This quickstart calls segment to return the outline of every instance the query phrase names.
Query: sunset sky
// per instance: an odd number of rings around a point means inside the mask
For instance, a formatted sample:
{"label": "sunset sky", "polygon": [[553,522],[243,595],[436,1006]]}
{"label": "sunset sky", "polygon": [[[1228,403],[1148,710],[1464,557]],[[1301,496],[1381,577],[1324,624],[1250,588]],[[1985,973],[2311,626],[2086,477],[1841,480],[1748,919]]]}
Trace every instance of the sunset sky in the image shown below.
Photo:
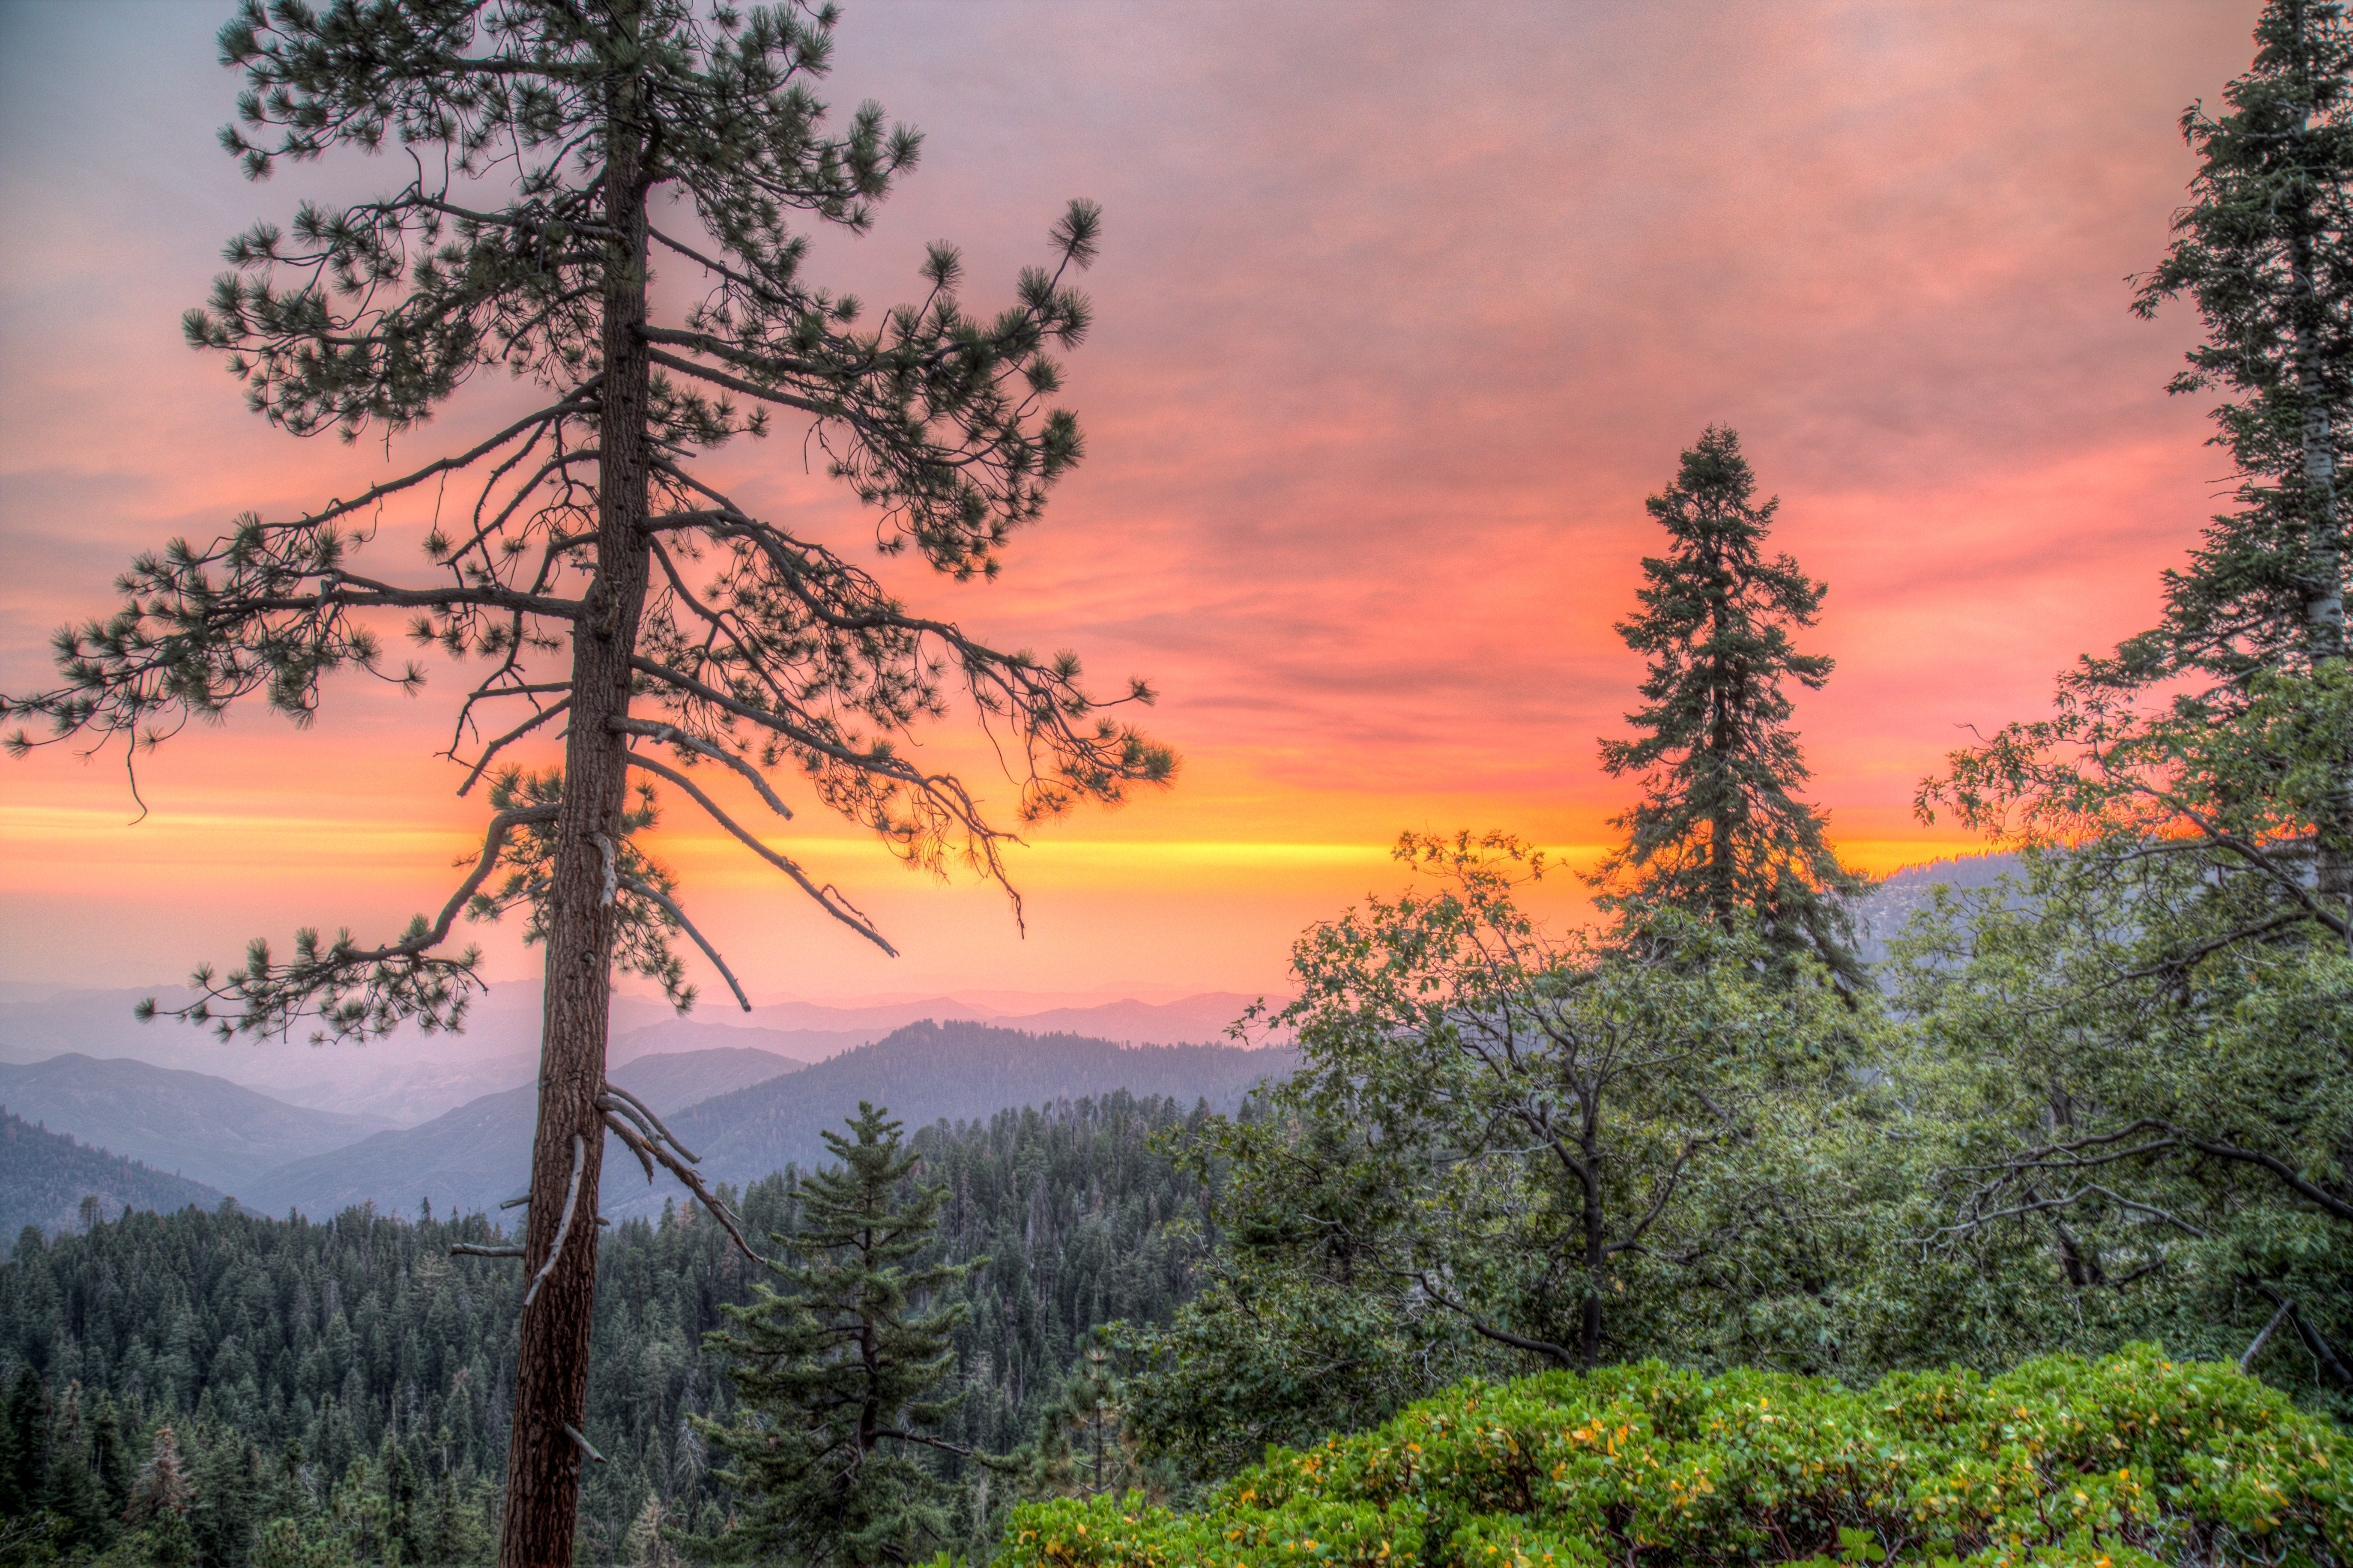
{"label": "sunset sky", "polygon": [[[1620,733],[1642,667],[1613,634],[1659,535],[1641,507],[1706,424],[1732,425],[1782,514],[1777,542],[1831,588],[1820,626],[1799,640],[1839,667],[1796,716],[1841,852],[1875,872],[1975,846],[1911,815],[1914,784],[1976,725],[2039,710],[2056,668],[2152,621],[2158,570],[2180,557],[2228,476],[2198,401],[2162,390],[2199,326],[2189,308],[2137,321],[2126,278],[2158,260],[2192,167],[2176,121],[2247,66],[2255,0],[1968,4],[1114,4],[847,0],[828,98],[842,110],[869,96],[928,134],[923,160],[862,239],[821,241],[813,272],[881,304],[913,292],[924,241],[964,245],[971,304],[994,310],[1071,196],[1106,209],[1094,334],[1069,363],[1090,453],[991,584],[958,587],[889,564],[911,601],[1002,645],[1076,649],[1106,684],[1146,674],[1165,695],[1147,724],[1184,754],[1176,788],[1044,828],[1012,860],[1029,915],[1024,940],[994,890],[913,876],[846,826],[805,813],[781,842],[874,912],[905,956],[881,958],[680,812],[654,846],[754,992],[824,999],[978,986],[1114,994],[1278,989],[1299,928],[1402,879],[1386,854],[1399,829],[1508,828],[1589,866],[1632,788],[1599,773],[1596,738]],[[392,449],[290,438],[251,416],[219,364],[182,347],[177,318],[203,296],[228,235],[310,195],[359,196],[399,176],[354,155],[248,185],[213,141],[237,88],[210,43],[226,3],[0,0],[0,691],[50,686],[49,630],[111,608],[109,580],[133,552],[256,510],[279,517],[422,462],[516,405],[488,381]],[[418,700],[347,677],[308,731],[255,708],[142,761],[140,824],[118,759],[0,761],[0,982],[150,985],[309,923],[375,938],[443,900],[485,813],[439,758],[459,672],[442,666]],[[803,471],[794,431],[718,464],[768,514],[854,548],[871,526]],[[393,518],[363,562],[413,574],[418,528]],[[953,731],[933,742],[1002,800],[1011,792]],[[491,974],[534,967],[510,931],[491,932]],[[1543,903],[1564,921],[1582,907],[1569,877]]]}

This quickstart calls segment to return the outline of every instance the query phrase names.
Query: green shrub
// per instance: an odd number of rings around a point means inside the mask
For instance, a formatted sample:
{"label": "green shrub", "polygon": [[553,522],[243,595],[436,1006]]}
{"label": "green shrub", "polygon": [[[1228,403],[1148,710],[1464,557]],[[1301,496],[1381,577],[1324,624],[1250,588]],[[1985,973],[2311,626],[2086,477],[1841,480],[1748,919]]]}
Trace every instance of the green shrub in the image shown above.
{"label": "green shrub", "polygon": [[2153,1346],[2133,1346],[2100,1363],[2045,1357],[1989,1382],[1967,1372],[1893,1374],[1870,1392],[1780,1373],[1740,1370],[1708,1379],[1651,1363],[1582,1374],[1547,1373],[1498,1385],[1472,1382],[1409,1409],[1379,1429],[1301,1451],[1276,1448],[1185,1515],[1129,1499],[1059,1500],[1017,1510],[1000,1562],[1013,1568],[1147,1568],[1316,1563],[1471,1568],[1602,1568],[1602,1564],[1922,1564],[1924,1568],[2154,1568],[2154,1563],[2258,1562],[2280,1568],[2353,1565],[2353,1439],[2228,1365],[2170,1363]]}

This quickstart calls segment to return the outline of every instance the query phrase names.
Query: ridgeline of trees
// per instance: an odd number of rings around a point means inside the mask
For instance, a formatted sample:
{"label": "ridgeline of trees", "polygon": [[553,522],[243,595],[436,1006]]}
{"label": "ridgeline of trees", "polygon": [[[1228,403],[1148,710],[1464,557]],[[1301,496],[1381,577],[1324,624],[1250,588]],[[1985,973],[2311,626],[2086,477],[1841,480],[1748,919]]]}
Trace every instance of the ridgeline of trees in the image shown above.
{"label": "ridgeline of trees", "polygon": [[26,1226],[46,1229],[90,1222],[94,1210],[115,1215],[129,1208],[167,1212],[192,1205],[216,1205],[225,1194],[202,1184],[83,1143],[69,1135],[47,1130],[0,1107],[0,1194],[5,1194],[5,1207],[0,1207],[0,1229],[10,1235]]}

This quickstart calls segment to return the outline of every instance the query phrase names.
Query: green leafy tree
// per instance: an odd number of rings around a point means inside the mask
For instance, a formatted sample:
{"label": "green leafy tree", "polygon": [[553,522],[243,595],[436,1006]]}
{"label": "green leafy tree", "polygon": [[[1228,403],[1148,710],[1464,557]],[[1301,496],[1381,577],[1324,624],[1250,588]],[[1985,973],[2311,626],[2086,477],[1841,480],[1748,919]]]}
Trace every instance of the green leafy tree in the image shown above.
{"label": "green leafy tree", "polygon": [[1299,998],[1276,1016],[1297,1028],[1301,1068],[1270,1093],[1267,1117],[1226,1124],[1213,1152],[1224,1168],[1225,1275],[1150,1343],[1162,1353],[1136,1395],[1137,1424],[1155,1449],[1217,1468],[1270,1441],[1294,1441],[1340,1415],[1360,1425],[1467,1373],[1546,1364],[1581,1368],[1660,1352],[1744,1363],[1791,1348],[1755,1331],[1786,1298],[1811,1306],[1778,1314],[1800,1342],[1812,1339],[1836,1270],[1811,1255],[1822,1222],[1799,1151],[1851,1096],[1857,1016],[1829,986],[1768,983],[1754,939],[1667,910],[1653,913],[1649,945],[1547,937],[1517,903],[1514,887],[1543,872],[1541,857],[1503,835],[1448,839],[1407,835],[1396,854],[1445,880],[1311,929],[1293,948]]}
{"label": "green leafy tree", "polygon": [[849,1139],[828,1131],[826,1142],[841,1163],[800,1179],[800,1226],[770,1238],[804,1261],[769,1265],[791,1293],[761,1285],[753,1305],[723,1309],[734,1327],[706,1335],[705,1344],[728,1355],[744,1420],[698,1424],[733,1463],[720,1477],[741,1490],[747,1507],[736,1530],[697,1547],[733,1556],[784,1549],[815,1563],[907,1563],[928,1555],[950,1538],[944,1488],[919,1458],[928,1451],[976,1454],[934,1434],[957,1400],[939,1393],[954,1364],[953,1333],[970,1311],[964,1301],[934,1301],[980,1262],[907,1267],[931,1242],[947,1191],[912,1181],[921,1162],[883,1111],[863,1101]]}
{"label": "green leafy tree", "polygon": [[1816,953],[1845,984],[1864,984],[1844,900],[1864,881],[1840,865],[1826,840],[1823,815],[1793,794],[1810,776],[1789,719],[1794,709],[1785,681],[1820,689],[1834,667],[1830,658],[1796,652],[1788,632],[1814,625],[1825,590],[1785,553],[1767,559],[1762,551],[1779,501],[1755,501],[1755,478],[1733,430],[1711,426],[1683,457],[1676,481],[1645,504],[1671,538],[1670,553],[1643,559],[1642,612],[1616,628],[1630,648],[1651,657],[1650,673],[1639,690],[1648,705],[1626,716],[1641,738],[1602,741],[1601,763],[1612,777],[1634,774],[1644,782],[1647,798],[1612,822],[1628,838],[1597,870],[1594,880],[1619,908],[1662,904],[1704,917],[1728,932],[1740,910],[1754,911],[1766,945],[1785,963],[1800,950]]}
{"label": "green leafy tree", "polygon": [[1940,1180],[1947,1208],[1924,1239],[1938,1251],[1986,1259],[2037,1237],[2046,1264],[2103,1323],[2255,1363],[2258,1350],[2300,1341],[2319,1385],[2353,1389],[2345,1292],[2312,1262],[2345,1249],[2353,1201],[2345,1179],[2353,1110],[2343,1099],[2353,1012],[2353,684],[2344,656],[2345,521],[2336,478],[2353,387],[2353,255],[2346,241],[2353,141],[2353,51],[2341,5],[2276,0],[2261,16],[2254,67],[2225,90],[2232,111],[2217,119],[2194,105],[2181,123],[2200,164],[2166,260],[2142,281],[2135,308],[2146,315],[2186,293],[2209,329],[2173,390],[2225,392],[2216,435],[2241,471],[2237,510],[2214,521],[2185,569],[2167,574],[2160,625],[2063,679],[2052,716],[2005,726],[1921,785],[1923,817],[1945,810],[2028,854],[2025,880],[2010,889],[1940,906],[1905,943],[1904,986],[1936,1055],[1967,1079],[1952,1126],[1970,1130]]}
{"label": "green leafy tree", "polygon": [[[247,515],[212,542],[176,542],[132,563],[116,614],[59,634],[60,689],[0,700],[0,712],[49,721],[47,741],[149,745],[252,696],[301,723],[338,670],[381,672],[384,623],[481,670],[452,718],[461,793],[491,778],[481,847],[443,909],[381,944],[301,931],[289,954],[259,941],[227,973],[203,968],[192,1020],[340,1037],[460,1023],[477,956],[449,944],[456,921],[520,910],[546,952],[543,1030],[501,1560],[515,1565],[572,1559],[596,1272],[596,1228],[576,1200],[596,1191],[608,1128],[648,1166],[668,1165],[733,1226],[660,1128],[604,1081],[609,981],[616,964],[692,999],[671,940],[685,933],[743,994],[636,837],[655,820],[657,784],[692,803],[862,940],[890,942],[841,893],[750,832],[694,775],[731,774],[779,819],[791,816],[772,770],[926,870],[960,861],[1001,882],[1010,825],[962,782],[909,759],[905,738],[963,695],[1015,773],[1018,824],[1170,779],[1175,761],[1082,686],[1077,658],[1004,651],[909,608],[818,536],[759,517],[697,474],[699,454],[785,420],[877,516],[877,542],[957,579],[986,576],[1082,450],[1053,353],[1082,338],[1090,305],[1065,279],[1096,253],[1098,211],[1075,202],[1052,233],[1052,264],[1023,272],[1004,310],[967,313],[954,248],[931,247],[916,300],[879,315],[804,275],[810,230],[860,232],[920,143],[869,104],[832,131],[814,87],[832,60],[834,8],[700,6],[684,0],[338,0],[322,7],[247,0],[220,35],[223,58],[247,79],[227,144],[255,179],[339,151],[389,152],[402,183],[353,205],[299,205],[290,224],[258,223],[230,244],[231,270],[185,323],[191,343],[223,356],[256,411],[294,436],[403,437],[485,371],[533,387],[534,405],[480,441],[289,520]],[[440,497],[414,579],[365,561],[379,514]],[[562,721],[561,769],[524,771],[508,750]],[[658,266],[676,290],[660,312],[649,283]]]}
{"label": "green leafy tree", "polygon": [[2027,849],[2021,882],[1939,901],[1896,942],[1898,987],[1930,1058],[1952,1084],[1944,1125],[1960,1137],[1939,1183],[1947,1208],[1922,1241],[1938,1252],[1985,1260],[2032,1237],[2048,1268],[2098,1306],[2116,1338],[2151,1333],[2196,1354],[2240,1356],[2269,1322],[2284,1346],[2303,1342],[2306,1374],[2353,1394],[2353,1298],[2335,1260],[2353,1247],[2353,958],[2346,919],[2319,898],[2303,847],[2326,835],[2337,759],[2353,742],[2353,679],[2334,660],[2313,678],[2255,672],[2233,714],[2125,716],[2099,733],[2095,708],[2064,701],[2057,719],[2010,727],[1924,792]]}

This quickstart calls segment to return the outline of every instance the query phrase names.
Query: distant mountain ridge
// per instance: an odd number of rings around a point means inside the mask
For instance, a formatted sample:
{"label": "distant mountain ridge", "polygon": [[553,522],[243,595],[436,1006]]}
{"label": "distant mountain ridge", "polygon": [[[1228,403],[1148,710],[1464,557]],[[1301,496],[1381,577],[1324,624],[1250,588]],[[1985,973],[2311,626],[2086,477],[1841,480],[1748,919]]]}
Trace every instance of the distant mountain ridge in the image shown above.
{"label": "distant mountain ridge", "polygon": [[[980,1120],[1009,1107],[1043,1104],[1122,1089],[1229,1110],[1264,1076],[1290,1071],[1293,1054],[1226,1046],[1129,1047],[1068,1035],[1040,1036],[968,1022],[923,1022],[806,1068],[770,1057],[777,1069],[687,1105],[679,1097],[694,1059],[722,1052],[642,1056],[611,1069],[613,1081],[644,1097],[702,1160],[707,1177],[741,1186],[793,1163],[806,1168],[827,1158],[821,1131],[838,1129],[863,1100],[882,1103],[912,1128],[941,1120]],[[381,1132],[346,1149],[290,1163],[237,1191],[239,1201],[260,1213],[323,1215],[365,1201],[385,1211],[411,1213],[426,1199],[438,1214],[488,1211],[526,1185],[536,1094],[528,1084],[479,1099],[417,1128]],[[681,1191],[665,1175],[649,1188],[636,1160],[609,1135],[606,1142],[600,1212],[616,1216],[653,1210]]]}
{"label": "distant mountain ridge", "polygon": [[[1253,1049],[1229,1045],[1128,1046],[1070,1034],[1036,1034],[976,1022],[925,1020],[818,1064],[786,1080],[771,1081],[695,1105],[668,1121],[681,1140],[702,1157],[702,1168],[712,1178],[742,1184],[794,1163],[805,1169],[830,1161],[822,1132],[839,1130],[861,1100],[882,1105],[912,1130],[939,1121],[976,1120],[1008,1108],[1046,1104],[1122,1089],[1138,1097],[1164,1096],[1230,1112],[1263,1079],[1286,1076],[1297,1064],[1289,1048]],[[649,1194],[638,1179],[610,1196],[606,1212],[621,1215],[658,1206],[667,1194],[659,1183]]]}
{"label": "distant mountain ridge", "polygon": [[69,1132],[86,1142],[121,1152],[159,1172],[173,1172],[212,1188],[230,1190],[289,1161],[345,1146],[393,1124],[384,1119],[294,1106],[213,1075],[163,1068],[130,1058],[99,1058],[71,1052],[29,1066],[0,1063],[0,1100],[20,1114]]}
{"label": "distant mountain ridge", "polygon": [[[96,991],[14,984],[0,988],[0,1062],[31,1063],[70,1053],[135,1059],[167,1068],[217,1075],[291,1105],[379,1117],[393,1126],[414,1126],[527,1079],[536,1068],[541,1021],[540,988],[535,981],[496,984],[473,1000],[463,1035],[423,1034],[405,1026],[381,1041],[311,1047],[302,1038],[217,1040],[206,1032],[166,1021],[141,1025],[132,1016],[134,1003],[152,994],[168,1008],[194,999],[184,987]],[[1240,993],[1209,992],[1158,1003],[1126,998],[1092,1003],[1063,994],[992,992],[887,998],[838,1005],[789,999],[764,1000],[750,1013],[707,1004],[682,1018],[657,998],[617,993],[611,1003],[612,1060],[739,1044],[809,1062],[822,1059],[925,1019],[965,1018],[1039,1033],[1064,1032],[1140,1045],[1217,1041],[1254,998]],[[1050,1005],[1024,1011],[1025,998]]]}
{"label": "distant mountain ridge", "polygon": [[1880,880],[1856,902],[1859,949],[1866,963],[1885,960],[1888,942],[1913,915],[1927,906],[1935,888],[1977,889],[1991,886],[2005,875],[2017,873],[2022,865],[2015,853],[1995,852],[1946,858],[1901,868]]}
{"label": "distant mountain ridge", "polygon": [[[354,1205],[374,1202],[380,1209],[408,1213],[428,1199],[439,1214],[488,1211],[525,1186],[537,1107],[537,1088],[529,1082],[476,1100],[417,1127],[384,1131],[344,1148],[289,1163],[257,1178],[235,1193],[240,1202],[259,1212],[282,1215],[290,1209],[322,1217]],[[609,1080],[640,1097],[665,1117],[691,1103],[805,1069],[797,1062],[759,1049],[725,1048],[643,1057],[610,1068]],[[628,1156],[607,1136],[606,1167]]]}
{"label": "distant mountain ridge", "polygon": [[11,1240],[27,1225],[50,1234],[80,1229],[84,1199],[92,1199],[106,1220],[118,1219],[126,1208],[170,1213],[188,1206],[216,1207],[225,1194],[205,1184],[162,1172],[101,1148],[93,1148],[27,1121],[5,1105],[0,1105],[0,1232]]}

